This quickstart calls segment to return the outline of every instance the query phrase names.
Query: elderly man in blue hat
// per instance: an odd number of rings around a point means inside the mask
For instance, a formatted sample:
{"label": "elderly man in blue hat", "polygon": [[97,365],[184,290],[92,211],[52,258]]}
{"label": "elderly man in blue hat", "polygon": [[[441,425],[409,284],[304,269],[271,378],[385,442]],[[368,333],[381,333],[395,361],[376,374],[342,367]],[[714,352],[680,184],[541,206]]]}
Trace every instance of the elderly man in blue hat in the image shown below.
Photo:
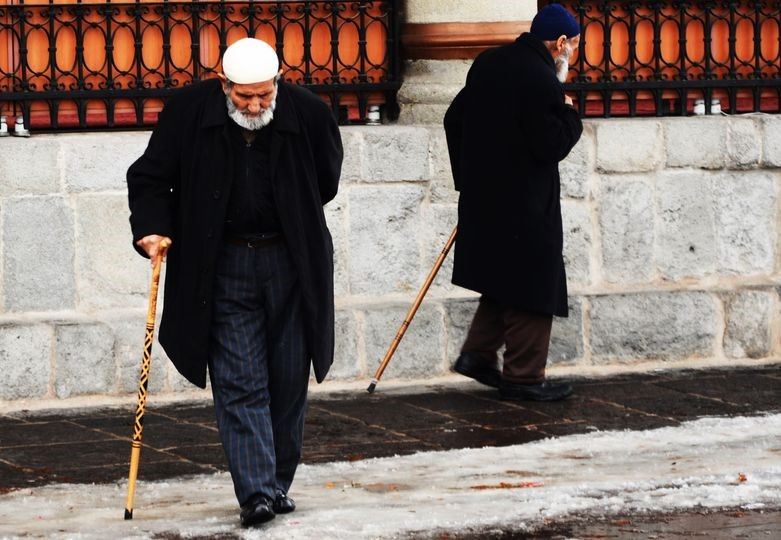
{"label": "elderly man in blue hat", "polygon": [[[509,45],[487,50],[476,58],[468,74],[466,84],[449,107],[444,121],[454,180],[459,195],[459,221],[452,282],[482,295],[462,350],[453,370],[499,390],[501,399],[549,401],[563,399],[573,393],[569,384],[547,382],[545,373],[553,316],[567,317],[568,313],[566,278],[562,252],[563,241],[558,164],[578,142],[583,126],[570,98],[562,91],[570,60],[580,41],[580,28],[576,20],[559,4],[545,6],[535,17],[530,30]],[[502,370],[498,369],[498,350],[505,345]]]}

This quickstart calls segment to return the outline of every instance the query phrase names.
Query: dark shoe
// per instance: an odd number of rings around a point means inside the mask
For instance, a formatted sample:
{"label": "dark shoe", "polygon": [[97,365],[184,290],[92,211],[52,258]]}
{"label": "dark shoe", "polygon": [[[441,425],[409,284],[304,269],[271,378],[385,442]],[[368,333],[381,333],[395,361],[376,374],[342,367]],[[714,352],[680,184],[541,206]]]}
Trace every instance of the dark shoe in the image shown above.
{"label": "dark shoe", "polygon": [[285,514],[293,512],[296,508],[295,502],[285,493],[281,491],[277,491],[276,497],[273,503],[273,511],[277,514]]}
{"label": "dark shoe", "polygon": [[263,495],[254,495],[248,502],[241,506],[241,523],[243,527],[248,527],[260,524],[269,521],[275,517],[273,507],[273,503],[270,499]]}
{"label": "dark shoe", "polygon": [[529,401],[553,401],[565,399],[572,394],[573,390],[571,385],[563,383],[553,383],[546,381],[540,384],[532,385],[528,385],[516,384],[502,381],[499,388],[501,398],[505,400]]}
{"label": "dark shoe", "polygon": [[471,378],[485,385],[495,388],[499,388],[501,380],[501,372],[487,360],[474,353],[466,352],[462,352],[457,359],[453,367],[453,371]]}

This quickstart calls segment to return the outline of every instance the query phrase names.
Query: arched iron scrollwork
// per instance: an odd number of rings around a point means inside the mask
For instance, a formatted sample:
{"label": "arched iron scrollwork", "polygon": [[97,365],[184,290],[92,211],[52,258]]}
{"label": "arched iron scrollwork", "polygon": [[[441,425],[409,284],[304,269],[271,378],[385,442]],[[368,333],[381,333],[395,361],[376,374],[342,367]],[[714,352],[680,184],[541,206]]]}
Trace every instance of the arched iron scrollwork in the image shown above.
{"label": "arched iron scrollwork", "polygon": [[695,100],[703,100],[706,114],[718,99],[721,110],[732,114],[753,111],[781,113],[781,0],[555,0],[570,10],[581,25],[581,46],[570,67],[570,76],[564,88],[576,96],[581,115],[589,116],[692,115]]}
{"label": "arched iron scrollwork", "polygon": [[0,107],[4,114],[20,114],[42,129],[98,129],[151,125],[165,98],[177,88],[217,75],[221,56],[227,46],[238,38],[250,36],[263,39],[277,48],[286,81],[305,86],[325,97],[343,123],[364,120],[368,104],[393,100],[399,87],[399,0],[229,0],[151,1],[73,0],[69,2],[14,0],[14,5],[0,5]]}

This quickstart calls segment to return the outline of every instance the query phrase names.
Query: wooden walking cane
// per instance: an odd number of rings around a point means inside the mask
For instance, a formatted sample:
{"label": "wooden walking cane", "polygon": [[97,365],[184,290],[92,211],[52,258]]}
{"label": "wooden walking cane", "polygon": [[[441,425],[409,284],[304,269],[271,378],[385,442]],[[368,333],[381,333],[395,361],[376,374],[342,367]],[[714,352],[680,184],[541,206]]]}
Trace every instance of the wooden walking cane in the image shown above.
{"label": "wooden walking cane", "polygon": [[367,390],[369,393],[373,393],[382,375],[399,345],[408,327],[415,315],[452,246],[455,240],[458,228],[456,226],[453,230],[445,245],[428,275],[415,300],[411,306],[395,337],[392,342],[374,376]]}
{"label": "wooden walking cane", "polygon": [[159,281],[163,259],[171,242],[166,239],[161,242],[153,268],[149,296],[144,345],[136,411],[135,416],[133,438],[131,446],[131,454],[127,498],[125,508],[124,519],[129,520],[133,518],[133,506],[136,482],[140,458],[143,427],[143,419],[145,410],[153,340]]}

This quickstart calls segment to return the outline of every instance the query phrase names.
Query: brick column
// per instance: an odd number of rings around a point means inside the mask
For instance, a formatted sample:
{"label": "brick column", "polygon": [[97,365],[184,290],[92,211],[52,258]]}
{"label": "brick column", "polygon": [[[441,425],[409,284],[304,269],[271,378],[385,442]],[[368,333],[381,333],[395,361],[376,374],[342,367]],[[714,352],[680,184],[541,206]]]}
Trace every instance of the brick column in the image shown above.
{"label": "brick column", "polygon": [[399,93],[401,111],[399,122],[406,124],[440,124],[448,105],[464,83],[466,74],[475,56],[487,48],[510,42],[528,28],[537,8],[537,0],[484,0],[478,3],[471,0],[408,0],[405,5],[404,19],[401,35],[403,55],[405,61],[404,82]]}

